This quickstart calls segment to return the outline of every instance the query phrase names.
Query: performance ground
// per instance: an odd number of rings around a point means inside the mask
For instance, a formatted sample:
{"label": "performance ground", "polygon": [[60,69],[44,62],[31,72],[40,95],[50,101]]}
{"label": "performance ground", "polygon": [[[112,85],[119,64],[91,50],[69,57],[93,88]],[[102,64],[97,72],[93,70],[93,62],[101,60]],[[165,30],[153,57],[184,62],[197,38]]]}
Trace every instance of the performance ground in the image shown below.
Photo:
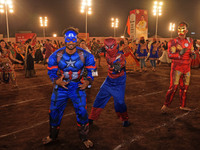
{"label": "performance ground", "polygon": [[[136,72],[127,74],[126,91],[125,97],[129,115],[131,126],[127,128],[122,127],[122,123],[116,116],[112,97],[101,115],[99,120],[95,122],[90,128],[89,137],[94,143],[94,150],[180,150],[200,150],[200,98],[200,70],[192,70],[191,83],[188,91],[187,106],[191,107],[194,111],[188,112],[179,110],[179,103],[178,90],[171,106],[171,111],[167,114],[161,114],[160,110],[163,104],[165,96],[169,86],[169,79],[170,67],[165,64],[158,66],[157,71],[152,72],[148,63],[148,71],[145,73]],[[35,66],[37,73],[37,77],[33,78],[24,78],[24,71],[17,71],[17,76],[19,88],[15,89],[10,88],[9,85],[1,84],[0,89],[0,149],[19,150],[80,150],[85,149],[84,145],[80,142],[78,135],[74,110],[71,101],[68,102],[62,121],[60,133],[57,142],[51,144],[46,146],[42,145],[42,139],[49,134],[49,129],[48,114],[50,103],[50,99],[52,91],[52,85],[47,75],[47,69],[43,65],[37,64]],[[95,79],[91,89],[87,90],[87,99],[88,114],[90,111],[96,95],[100,87],[107,75],[107,65],[103,57],[101,67],[98,68],[99,74]]]}

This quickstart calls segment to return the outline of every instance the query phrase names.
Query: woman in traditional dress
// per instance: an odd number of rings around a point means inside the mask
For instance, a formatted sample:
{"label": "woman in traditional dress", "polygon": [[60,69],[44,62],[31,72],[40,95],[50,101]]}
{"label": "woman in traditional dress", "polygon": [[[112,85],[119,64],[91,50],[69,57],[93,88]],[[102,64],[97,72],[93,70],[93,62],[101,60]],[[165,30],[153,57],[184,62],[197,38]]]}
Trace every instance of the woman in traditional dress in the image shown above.
{"label": "woman in traditional dress", "polygon": [[199,51],[199,46],[196,39],[195,41],[194,39],[193,44],[194,50],[196,57],[195,59],[192,59],[191,64],[191,68],[199,68],[200,64]]}
{"label": "woman in traditional dress", "polygon": [[139,63],[135,57],[133,53],[133,50],[130,48],[129,43],[127,38],[125,38],[124,41],[124,45],[121,45],[123,46],[119,49],[122,49],[124,53],[126,60],[126,67],[127,73],[130,72],[139,70]]}
{"label": "woman in traditional dress", "polygon": [[162,55],[159,59],[160,62],[162,63],[166,63],[170,64],[171,63],[171,59],[169,59],[168,52],[167,53],[168,47],[168,45],[167,40],[166,42],[165,40],[163,45],[161,45],[161,49],[163,50]]}
{"label": "woman in traditional dress", "polygon": [[41,50],[42,46],[40,43],[40,41],[37,41],[36,45],[35,49],[36,47],[35,58],[35,62],[38,63],[43,61],[43,57],[42,52]]}
{"label": "woman in traditional dress", "polygon": [[140,39],[139,45],[138,43],[138,48],[136,52],[138,54],[136,54],[138,59],[140,60],[140,72],[145,71],[147,71],[145,60],[147,57],[147,46],[143,37]]}
{"label": "woman in traditional dress", "polygon": [[155,70],[156,66],[156,61],[158,58],[158,48],[156,42],[155,42],[153,43],[152,44],[150,50],[150,54],[149,59],[152,66],[152,70],[155,71],[157,70]]}
{"label": "woman in traditional dress", "polygon": [[[24,54],[25,56],[24,47],[20,44],[22,43],[17,42],[15,47],[16,55],[16,59],[22,61],[24,61]],[[24,63],[20,64],[16,62],[15,69],[24,69],[24,64],[22,64]]]}
{"label": "woman in traditional dress", "polygon": [[34,60],[32,56],[33,50],[31,46],[31,41],[32,43],[31,39],[28,39],[25,43],[26,47],[25,60],[25,76],[26,78],[33,77],[34,77],[36,73],[34,69]]}
{"label": "woman in traditional dress", "polygon": [[0,84],[2,80],[3,82],[8,83],[9,83],[10,79],[11,80],[14,88],[18,86],[16,81],[16,77],[14,69],[12,62],[13,61],[20,63],[23,63],[23,61],[18,61],[20,60],[15,59],[9,50],[7,45],[6,44],[4,40],[1,40],[0,43]]}

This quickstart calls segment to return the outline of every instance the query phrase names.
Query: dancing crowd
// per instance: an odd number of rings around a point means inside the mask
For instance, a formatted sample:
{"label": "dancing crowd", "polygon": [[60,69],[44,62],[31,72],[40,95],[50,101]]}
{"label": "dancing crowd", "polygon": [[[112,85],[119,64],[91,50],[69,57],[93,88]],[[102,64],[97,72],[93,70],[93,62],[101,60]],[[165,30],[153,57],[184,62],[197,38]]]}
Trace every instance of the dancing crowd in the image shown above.
{"label": "dancing crowd", "polygon": [[[28,39],[25,43],[19,42],[13,43],[2,40],[0,42],[1,43],[0,48],[0,82],[4,81],[7,82],[9,81],[9,77],[13,82],[13,86],[17,88],[17,84],[15,75],[14,70],[23,69],[25,70],[25,77],[27,78],[37,76],[34,68],[34,64],[47,64],[47,61],[50,55],[58,49],[65,46],[65,43],[57,40],[49,40],[49,39],[38,41],[33,45],[32,39]],[[118,49],[124,53],[126,58],[126,68],[127,72],[135,72],[133,71],[146,72],[147,70],[147,66],[146,64],[149,60],[153,71],[156,71],[156,66],[162,63],[171,64],[171,59],[169,59],[167,51],[168,49],[168,41],[164,41],[162,42],[158,39],[153,38],[152,41],[146,40],[142,36],[139,41],[132,39],[125,38],[118,41]],[[78,39],[79,46],[84,49],[93,54],[98,65],[100,67],[101,61],[101,57],[104,56],[106,52],[104,46],[100,41],[93,38],[91,41],[87,42],[83,39]],[[200,59],[199,54],[200,46],[200,42],[194,39],[193,45],[196,56],[196,58],[191,61],[191,68],[200,68]],[[10,77],[5,73],[12,72]]]}

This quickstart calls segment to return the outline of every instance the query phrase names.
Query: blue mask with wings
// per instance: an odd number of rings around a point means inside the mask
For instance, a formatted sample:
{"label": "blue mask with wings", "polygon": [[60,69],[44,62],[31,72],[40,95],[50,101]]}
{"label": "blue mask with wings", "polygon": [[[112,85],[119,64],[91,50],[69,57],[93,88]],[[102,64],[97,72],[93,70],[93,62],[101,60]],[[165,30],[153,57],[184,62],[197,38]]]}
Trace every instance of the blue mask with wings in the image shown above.
{"label": "blue mask with wings", "polygon": [[72,41],[74,43],[78,42],[77,41],[77,33],[74,31],[67,31],[65,34],[65,42],[68,43]]}

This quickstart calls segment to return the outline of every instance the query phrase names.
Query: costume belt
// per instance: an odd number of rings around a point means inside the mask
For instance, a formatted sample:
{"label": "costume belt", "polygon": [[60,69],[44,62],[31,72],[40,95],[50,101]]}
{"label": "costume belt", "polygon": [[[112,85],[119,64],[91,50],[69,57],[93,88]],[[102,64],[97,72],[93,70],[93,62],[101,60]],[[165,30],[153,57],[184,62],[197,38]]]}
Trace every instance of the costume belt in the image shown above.
{"label": "costume belt", "polygon": [[80,80],[81,78],[74,79],[72,80],[65,78],[63,78],[63,81],[70,82],[80,82]]}

